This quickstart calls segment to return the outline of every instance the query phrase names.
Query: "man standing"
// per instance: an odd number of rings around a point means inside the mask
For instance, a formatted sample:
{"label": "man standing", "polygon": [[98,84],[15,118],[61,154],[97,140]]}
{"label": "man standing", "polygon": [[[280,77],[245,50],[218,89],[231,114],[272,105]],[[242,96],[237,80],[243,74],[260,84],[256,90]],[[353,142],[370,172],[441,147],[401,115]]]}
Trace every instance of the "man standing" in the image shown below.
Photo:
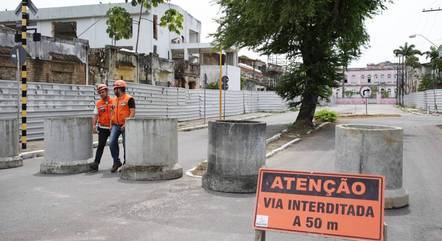
{"label": "man standing", "polygon": [[[119,148],[118,139],[121,134],[123,137],[123,144],[124,150],[125,148],[125,122],[127,118],[133,118],[135,115],[135,103],[134,98],[126,93],[126,89],[127,85],[124,80],[117,80],[114,84],[114,92],[116,97],[113,99],[112,110],[112,116],[111,120],[112,124],[109,143],[112,157],[114,163],[111,172],[116,172],[122,165],[119,156]],[[124,151],[124,160],[126,160],[125,150]]]}
{"label": "man standing", "polygon": [[91,165],[92,171],[98,171],[98,169],[106,142],[110,134],[111,120],[111,112],[112,100],[108,94],[108,89],[107,85],[103,84],[99,84],[97,87],[97,91],[101,98],[101,99],[97,101],[94,110],[93,125],[93,129],[94,133],[98,133],[98,145],[95,157],[95,161]]}

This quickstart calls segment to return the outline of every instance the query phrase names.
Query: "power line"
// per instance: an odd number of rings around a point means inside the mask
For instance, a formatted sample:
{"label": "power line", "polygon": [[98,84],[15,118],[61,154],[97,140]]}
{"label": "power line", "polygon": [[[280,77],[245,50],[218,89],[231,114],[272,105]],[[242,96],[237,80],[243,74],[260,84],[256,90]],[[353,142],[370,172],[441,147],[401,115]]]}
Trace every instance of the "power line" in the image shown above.
{"label": "power line", "polygon": [[423,9],[422,12],[433,12],[442,11],[442,8],[439,8],[435,9],[432,8],[428,9]]}

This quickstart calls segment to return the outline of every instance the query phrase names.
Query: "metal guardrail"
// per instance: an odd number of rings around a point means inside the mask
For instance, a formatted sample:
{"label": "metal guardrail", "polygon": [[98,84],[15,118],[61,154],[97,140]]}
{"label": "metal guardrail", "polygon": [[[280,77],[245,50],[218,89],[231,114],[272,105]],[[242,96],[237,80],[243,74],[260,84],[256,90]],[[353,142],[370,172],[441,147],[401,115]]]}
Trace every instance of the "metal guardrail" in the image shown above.
{"label": "metal guardrail", "polygon": [[[135,97],[137,109],[137,116],[167,118],[175,118],[181,121],[214,117],[218,117],[218,108],[219,94],[218,90],[194,90],[138,84],[129,84],[127,92]],[[95,102],[98,97],[93,86],[40,83],[30,83],[28,89],[28,140],[43,139],[43,123],[45,118],[61,116],[92,116]],[[223,107],[226,116],[229,116],[262,111],[269,112],[278,112],[286,110],[289,106],[275,92],[244,91],[226,91],[223,97],[226,101]],[[17,116],[17,108],[18,100],[17,96],[18,88],[16,81],[0,80],[0,118],[13,118]]]}

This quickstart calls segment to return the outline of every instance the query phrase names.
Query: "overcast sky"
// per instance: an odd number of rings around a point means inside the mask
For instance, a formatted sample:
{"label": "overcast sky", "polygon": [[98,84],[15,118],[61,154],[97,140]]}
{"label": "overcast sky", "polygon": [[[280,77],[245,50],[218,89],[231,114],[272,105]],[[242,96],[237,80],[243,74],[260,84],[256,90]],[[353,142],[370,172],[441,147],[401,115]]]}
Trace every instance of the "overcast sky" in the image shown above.
{"label": "overcast sky", "polygon": [[[352,67],[362,67],[369,63],[376,63],[384,61],[396,61],[391,51],[407,41],[413,44],[422,51],[428,50],[431,44],[420,36],[410,39],[409,36],[413,34],[421,34],[437,45],[442,44],[442,11],[423,13],[422,10],[426,9],[442,7],[442,0],[394,0],[394,3],[390,5],[388,9],[373,19],[366,22],[367,30],[370,35],[370,47],[364,50],[362,56],[351,64]],[[202,22],[202,41],[211,41],[207,35],[217,30],[217,24],[212,20],[217,17],[219,8],[212,0],[172,0],[171,2],[182,7]],[[34,4],[39,8],[59,6],[66,6],[114,2],[125,2],[120,0],[33,0]],[[2,0],[2,9],[15,9],[19,1],[15,0],[8,1]],[[242,50],[240,54],[245,54],[251,57],[258,57],[259,55],[251,51]],[[426,61],[423,56],[420,61]]]}

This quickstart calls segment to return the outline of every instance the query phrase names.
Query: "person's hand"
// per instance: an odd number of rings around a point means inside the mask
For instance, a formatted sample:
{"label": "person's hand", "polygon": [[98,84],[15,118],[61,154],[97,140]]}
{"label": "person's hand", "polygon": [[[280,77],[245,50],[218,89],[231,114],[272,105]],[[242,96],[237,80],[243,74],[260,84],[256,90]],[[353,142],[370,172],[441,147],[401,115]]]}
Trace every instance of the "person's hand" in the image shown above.
{"label": "person's hand", "polygon": [[124,130],[125,128],[125,124],[121,126],[121,130]]}
{"label": "person's hand", "polygon": [[93,129],[93,133],[96,134],[98,133],[97,126],[94,126]]}

